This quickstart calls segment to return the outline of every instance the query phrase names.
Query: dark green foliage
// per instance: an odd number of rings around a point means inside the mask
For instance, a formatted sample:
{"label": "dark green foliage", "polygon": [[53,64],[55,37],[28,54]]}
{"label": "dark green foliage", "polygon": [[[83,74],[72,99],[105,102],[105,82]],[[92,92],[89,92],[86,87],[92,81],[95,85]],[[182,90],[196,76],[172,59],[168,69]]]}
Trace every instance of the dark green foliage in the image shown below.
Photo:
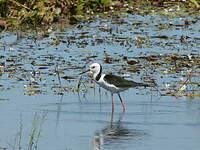
{"label": "dark green foliage", "polygon": [[4,1],[0,1],[0,17],[7,17],[7,16],[9,13],[9,7],[8,7],[10,4],[10,2],[6,0],[2,0]]}
{"label": "dark green foliage", "polygon": [[[140,1],[138,0],[84,0],[0,0],[0,26],[9,26],[13,25],[17,26],[26,24],[31,25],[46,25],[59,21],[60,18],[64,17],[68,17],[71,24],[75,24],[82,18],[86,17],[87,15],[91,15],[97,12],[103,12],[111,10],[112,12],[124,9],[127,13],[135,13],[133,12],[140,9],[137,8],[143,9],[144,13],[147,13],[154,9],[153,7],[162,8],[170,7],[179,6],[188,11],[190,10],[199,9],[199,0],[182,1],[170,0],[166,1],[162,0],[156,1],[158,0],[148,0],[150,1],[142,0]],[[6,23],[1,23],[2,21],[6,21]]]}

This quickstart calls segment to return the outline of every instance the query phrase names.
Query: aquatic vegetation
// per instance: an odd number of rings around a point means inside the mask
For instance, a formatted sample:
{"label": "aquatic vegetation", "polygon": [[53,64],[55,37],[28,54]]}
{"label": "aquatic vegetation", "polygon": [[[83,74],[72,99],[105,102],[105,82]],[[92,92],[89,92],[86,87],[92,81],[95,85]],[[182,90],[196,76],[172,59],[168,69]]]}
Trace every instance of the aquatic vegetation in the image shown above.
{"label": "aquatic vegetation", "polygon": [[24,130],[24,126],[22,118],[22,116],[20,116],[19,130],[17,134],[14,137],[13,141],[9,141],[7,147],[0,147],[0,149],[4,150],[7,149],[19,150],[21,149],[36,150],[38,149],[38,145],[41,137],[42,127],[42,126],[44,123],[45,119],[47,115],[46,113],[35,113],[34,117],[32,121],[32,127],[29,132],[28,135]]}
{"label": "aquatic vegetation", "polygon": [[[87,21],[74,25],[61,26],[61,28],[53,27],[48,30],[41,28],[27,32],[18,31],[15,36],[6,31],[1,36],[0,72],[2,81],[0,87],[1,91],[10,90],[17,88],[22,90],[24,94],[29,96],[43,94],[49,94],[51,93],[61,95],[67,92],[74,92],[86,91],[94,86],[88,76],[79,77],[79,73],[92,62],[97,61],[106,66],[108,72],[113,72],[127,78],[131,78],[134,80],[142,80],[145,82],[152,82],[157,84],[157,89],[151,89],[162,95],[198,95],[198,83],[199,61],[198,63],[199,55],[198,50],[200,38],[195,34],[198,30],[198,17],[178,16],[172,19],[171,16],[150,14],[145,16],[138,14],[131,15],[132,14],[121,14],[97,16]],[[85,3],[90,1],[81,1],[81,3]],[[185,31],[189,31],[187,35]],[[12,39],[12,41],[7,40]]]}

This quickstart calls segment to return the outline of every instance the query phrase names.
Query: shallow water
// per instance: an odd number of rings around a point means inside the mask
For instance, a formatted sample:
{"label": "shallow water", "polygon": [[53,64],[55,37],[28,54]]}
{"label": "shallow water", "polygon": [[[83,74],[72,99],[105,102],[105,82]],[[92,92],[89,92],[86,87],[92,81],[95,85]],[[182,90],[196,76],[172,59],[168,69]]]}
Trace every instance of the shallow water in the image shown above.
{"label": "shallow water", "polygon": [[[185,79],[185,73],[188,68],[184,68],[181,73],[167,74],[162,74],[153,67],[147,67],[145,71],[142,69],[136,72],[122,69],[132,67],[123,59],[126,55],[130,60],[140,60],[134,57],[157,55],[167,55],[177,54],[186,56],[190,54],[195,56],[199,56],[199,52],[200,38],[198,33],[199,29],[199,22],[197,17],[192,17],[184,16],[177,18],[170,18],[160,15],[148,15],[144,16],[136,15],[116,15],[106,18],[97,17],[87,23],[81,23],[78,25],[65,27],[64,30],[52,30],[47,33],[32,31],[25,33],[19,32],[15,33],[11,32],[2,33],[0,41],[1,45],[0,58],[1,69],[0,84],[1,93],[0,98],[0,118],[1,122],[0,127],[0,147],[11,149],[28,149],[33,129],[37,130],[41,127],[40,135],[35,134],[33,142],[38,147],[30,147],[33,149],[66,150],[122,149],[131,150],[134,148],[139,150],[154,149],[179,149],[186,150],[190,149],[197,150],[200,146],[199,139],[200,117],[199,119],[200,107],[199,97],[190,98],[186,97],[161,96],[157,89],[153,88],[145,88],[131,89],[121,94],[127,108],[126,112],[122,113],[119,98],[115,95],[116,106],[114,114],[111,113],[111,97],[109,93],[90,82],[84,83],[86,87],[82,84],[79,92],[76,91],[77,86],[80,79],[78,75],[87,66],[93,62],[100,62],[103,66],[105,72],[112,72],[128,77],[133,80],[140,81],[146,76],[157,79],[158,88],[162,94],[174,89],[160,90],[167,84],[174,86],[179,81]],[[75,79],[64,80],[62,77],[66,75],[75,77]],[[166,64],[166,68],[160,68],[160,70],[165,70],[174,64]],[[196,88],[190,86],[188,90],[194,89],[199,93],[199,86]],[[198,71],[194,80],[199,81]],[[196,22],[188,25],[184,21]],[[148,62],[140,62],[139,66],[142,66]],[[89,80],[86,74],[82,79]],[[93,88],[87,88],[87,86],[93,86]]]}

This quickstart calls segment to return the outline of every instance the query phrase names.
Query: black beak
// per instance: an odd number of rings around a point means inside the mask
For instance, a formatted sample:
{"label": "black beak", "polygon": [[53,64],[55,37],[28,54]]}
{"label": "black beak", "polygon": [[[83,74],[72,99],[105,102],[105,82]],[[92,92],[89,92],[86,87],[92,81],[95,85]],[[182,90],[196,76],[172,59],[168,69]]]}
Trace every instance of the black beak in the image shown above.
{"label": "black beak", "polygon": [[80,75],[90,71],[89,69],[79,74]]}

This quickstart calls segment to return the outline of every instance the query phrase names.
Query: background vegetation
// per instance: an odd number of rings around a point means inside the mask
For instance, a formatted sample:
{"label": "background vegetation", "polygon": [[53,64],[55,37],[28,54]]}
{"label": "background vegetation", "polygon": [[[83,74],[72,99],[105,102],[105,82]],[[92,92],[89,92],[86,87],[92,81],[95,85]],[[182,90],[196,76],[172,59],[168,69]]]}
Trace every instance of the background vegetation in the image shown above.
{"label": "background vegetation", "polygon": [[146,13],[151,12],[150,10],[155,9],[152,7],[163,8],[168,8],[176,6],[179,6],[185,10],[199,10],[200,6],[199,4],[199,0],[0,0],[0,28],[6,28],[10,26],[28,25],[47,25],[60,20],[67,17],[70,24],[76,23],[86,16],[85,14],[92,15],[99,12],[113,12],[121,10],[126,11],[130,13],[138,10],[138,8],[142,8],[143,10],[147,10]]}

